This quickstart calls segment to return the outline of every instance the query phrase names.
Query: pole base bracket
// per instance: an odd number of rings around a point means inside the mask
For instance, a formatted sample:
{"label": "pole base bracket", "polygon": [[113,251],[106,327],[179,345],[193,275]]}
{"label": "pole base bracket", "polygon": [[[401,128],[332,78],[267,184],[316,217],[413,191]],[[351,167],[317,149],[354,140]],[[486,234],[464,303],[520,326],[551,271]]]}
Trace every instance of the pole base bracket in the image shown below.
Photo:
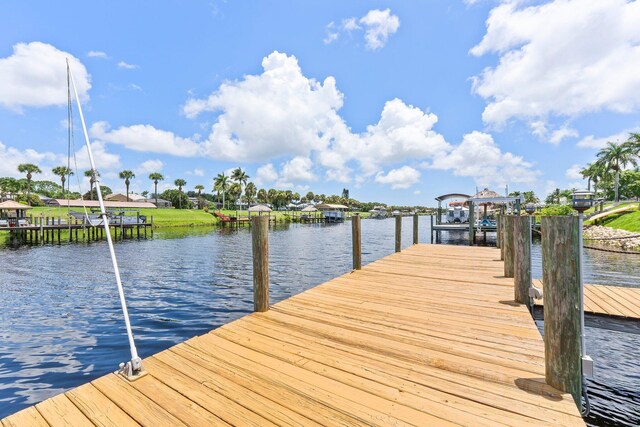
{"label": "pole base bracket", "polygon": [[119,370],[114,372],[114,373],[123,377],[129,381],[134,381],[143,377],[148,373],[142,366],[140,359],[139,358],[135,361],[131,361],[124,363],[120,363]]}

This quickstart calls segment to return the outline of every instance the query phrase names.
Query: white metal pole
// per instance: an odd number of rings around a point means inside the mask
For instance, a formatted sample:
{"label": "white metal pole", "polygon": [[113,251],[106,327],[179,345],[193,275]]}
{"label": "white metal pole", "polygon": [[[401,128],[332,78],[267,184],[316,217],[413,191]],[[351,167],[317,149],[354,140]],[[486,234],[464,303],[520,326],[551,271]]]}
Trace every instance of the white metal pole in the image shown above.
{"label": "white metal pole", "polygon": [[[530,269],[532,271],[533,242],[533,225],[534,221],[531,220],[535,218],[532,213],[529,216],[529,235],[530,233],[529,264]],[[533,286],[533,282],[529,282],[529,300],[530,310],[532,317],[534,314],[534,298],[531,294],[531,290]],[[532,274],[530,270],[530,277],[532,278]]]}
{"label": "white metal pole", "polygon": [[580,275],[580,301],[581,341],[581,355],[582,357],[586,356],[585,327],[584,312],[584,283],[583,240],[583,213],[581,210],[578,214],[579,222],[579,253]]}
{"label": "white metal pole", "polygon": [[115,252],[110,233],[109,224],[99,184],[99,179],[96,173],[96,168],[93,156],[82,110],[77,91],[76,85],[67,60],[67,68],[71,81],[78,108],[87,149],[97,191],[97,195],[101,211],[102,218],[113,266],[121,304],[126,326],[132,360],[131,361],[134,370],[139,370],[141,367],[141,362],[137,352],[130,323],[128,311]]}

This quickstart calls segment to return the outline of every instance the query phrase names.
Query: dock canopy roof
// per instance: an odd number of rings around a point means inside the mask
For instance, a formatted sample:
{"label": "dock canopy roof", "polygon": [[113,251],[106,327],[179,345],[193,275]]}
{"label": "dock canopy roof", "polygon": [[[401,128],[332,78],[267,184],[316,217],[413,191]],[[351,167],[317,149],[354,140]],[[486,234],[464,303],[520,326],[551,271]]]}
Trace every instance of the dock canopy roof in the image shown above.
{"label": "dock canopy roof", "polygon": [[516,196],[502,196],[498,193],[486,188],[475,195],[467,199],[468,202],[473,202],[479,204],[497,204],[501,203],[503,204],[515,202],[517,201],[524,202],[524,198],[522,195]]}
{"label": "dock canopy roof", "polygon": [[[72,207],[78,207],[97,208],[100,206],[98,201],[84,200],[52,199],[46,203],[51,206]],[[155,204],[147,202],[104,201],[105,208],[124,209],[124,208],[139,209],[155,209],[157,208]]]}
{"label": "dock canopy roof", "polygon": [[467,199],[471,197],[470,195],[459,193],[449,193],[451,194],[447,194],[439,196],[435,198],[436,201],[441,202],[448,199],[455,198],[460,198]]}
{"label": "dock canopy roof", "polygon": [[248,212],[270,212],[273,210],[267,206],[259,204],[254,206],[253,206],[248,209]]}
{"label": "dock canopy roof", "polygon": [[315,206],[311,206],[311,205],[302,209],[301,212],[314,212],[318,210]]}
{"label": "dock canopy roof", "polygon": [[338,204],[320,204],[315,206],[317,207],[316,208],[321,210],[325,210],[344,209],[348,209],[348,207],[344,205]]}
{"label": "dock canopy roof", "polygon": [[16,202],[11,200],[8,200],[1,203],[0,204],[0,210],[21,210],[32,209],[32,207],[27,205]]}

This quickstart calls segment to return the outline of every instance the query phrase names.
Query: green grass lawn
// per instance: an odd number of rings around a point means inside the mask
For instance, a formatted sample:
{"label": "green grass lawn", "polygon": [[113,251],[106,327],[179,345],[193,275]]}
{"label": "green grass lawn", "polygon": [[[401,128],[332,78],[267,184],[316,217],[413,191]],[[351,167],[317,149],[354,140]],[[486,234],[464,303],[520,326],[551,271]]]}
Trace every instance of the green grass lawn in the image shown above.
{"label": "green grass lawn", "polygon": [[[149,220],[153,217],[154,228],[177,227],[212,226],[218,224],[218,219],[213,215],[202,210],[176,209],[171,208],[167,209],[140,209],[140,215],[145,215]],[[53,207],[34,207],[27,215],[37,216],[42,215],[55,218],[59,217],[66,218],[67,214],[67,208]],[[278,211],[276,212],[271,212],[271,217],[275,217],[277,221],[287,222],[293,220],[293,212],[288,212]],[[222,213],[228,216],[248,217],[248,211],[222,210]],[[365,218],[370,214],[361,212],[361,217]],[[295,218],[299,216],[300,212],[295,212]],[[75,208],[75,211],[82,212],[82,209]],[[253,212],[252,216],[257,215]]]}
{"label": "green grass lawn", "polygon": [[[149,221],[153,216],[154,227],[193,226],[209,226],[217,224],[216,218],[212,215],[201,210],[157,209],[140,209],[140,215],[145,215]],[[42,214],[46,216],[57,218],[59,216],[63,218],[67,217],[67,208],[34,207],[28,215],[36,216]],[[82,209],[76,209],[76,211],[82,212]]]}
{"label": "green grass lawn", "polygon": [[[615,209],[623,207],[627,205],[637,205],[638,203],[639,202],[631,201],[632,202],[627,201],[623,201],[618,203],[618,205],[614,207],[614,202],[605,202],[603,205],[603,209],[606,210],[610,208]],[[586,211],[585,210],[585,214],[589,214],[594,212],[596,208],[599,210],[599,204],[596,204],[591,208]]]}
{"label": "green grass lawn", "polygon": [[640,232],[640,211],[636,211],[632,212],[619,215],[612,215],[610,220],[609,217],[602,225],[613,228],[626,230],[632,232]]}

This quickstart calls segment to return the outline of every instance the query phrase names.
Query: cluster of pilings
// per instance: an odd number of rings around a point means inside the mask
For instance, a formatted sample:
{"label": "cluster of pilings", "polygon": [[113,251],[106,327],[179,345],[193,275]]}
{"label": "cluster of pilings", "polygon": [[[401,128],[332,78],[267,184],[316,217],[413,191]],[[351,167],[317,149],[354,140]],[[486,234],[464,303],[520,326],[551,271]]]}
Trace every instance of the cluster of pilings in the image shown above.
{"label": "cluster of pilings", "polygon": [[[541,227],[542,263],[544,291],[544,307],[545,377],[546,383],[555,388],[572,395],[577,405],[580,406],[582,390],[581,317],[582,302],[581,297],[580,238],[579,219],[575,216],[550,216],[541,218]],[[514,301],[523,304],[530,304],[531,274],[531,219],[527,216],[501,215],[498,222],[498,244],[504,264],[504,276],[514,278]]]}

